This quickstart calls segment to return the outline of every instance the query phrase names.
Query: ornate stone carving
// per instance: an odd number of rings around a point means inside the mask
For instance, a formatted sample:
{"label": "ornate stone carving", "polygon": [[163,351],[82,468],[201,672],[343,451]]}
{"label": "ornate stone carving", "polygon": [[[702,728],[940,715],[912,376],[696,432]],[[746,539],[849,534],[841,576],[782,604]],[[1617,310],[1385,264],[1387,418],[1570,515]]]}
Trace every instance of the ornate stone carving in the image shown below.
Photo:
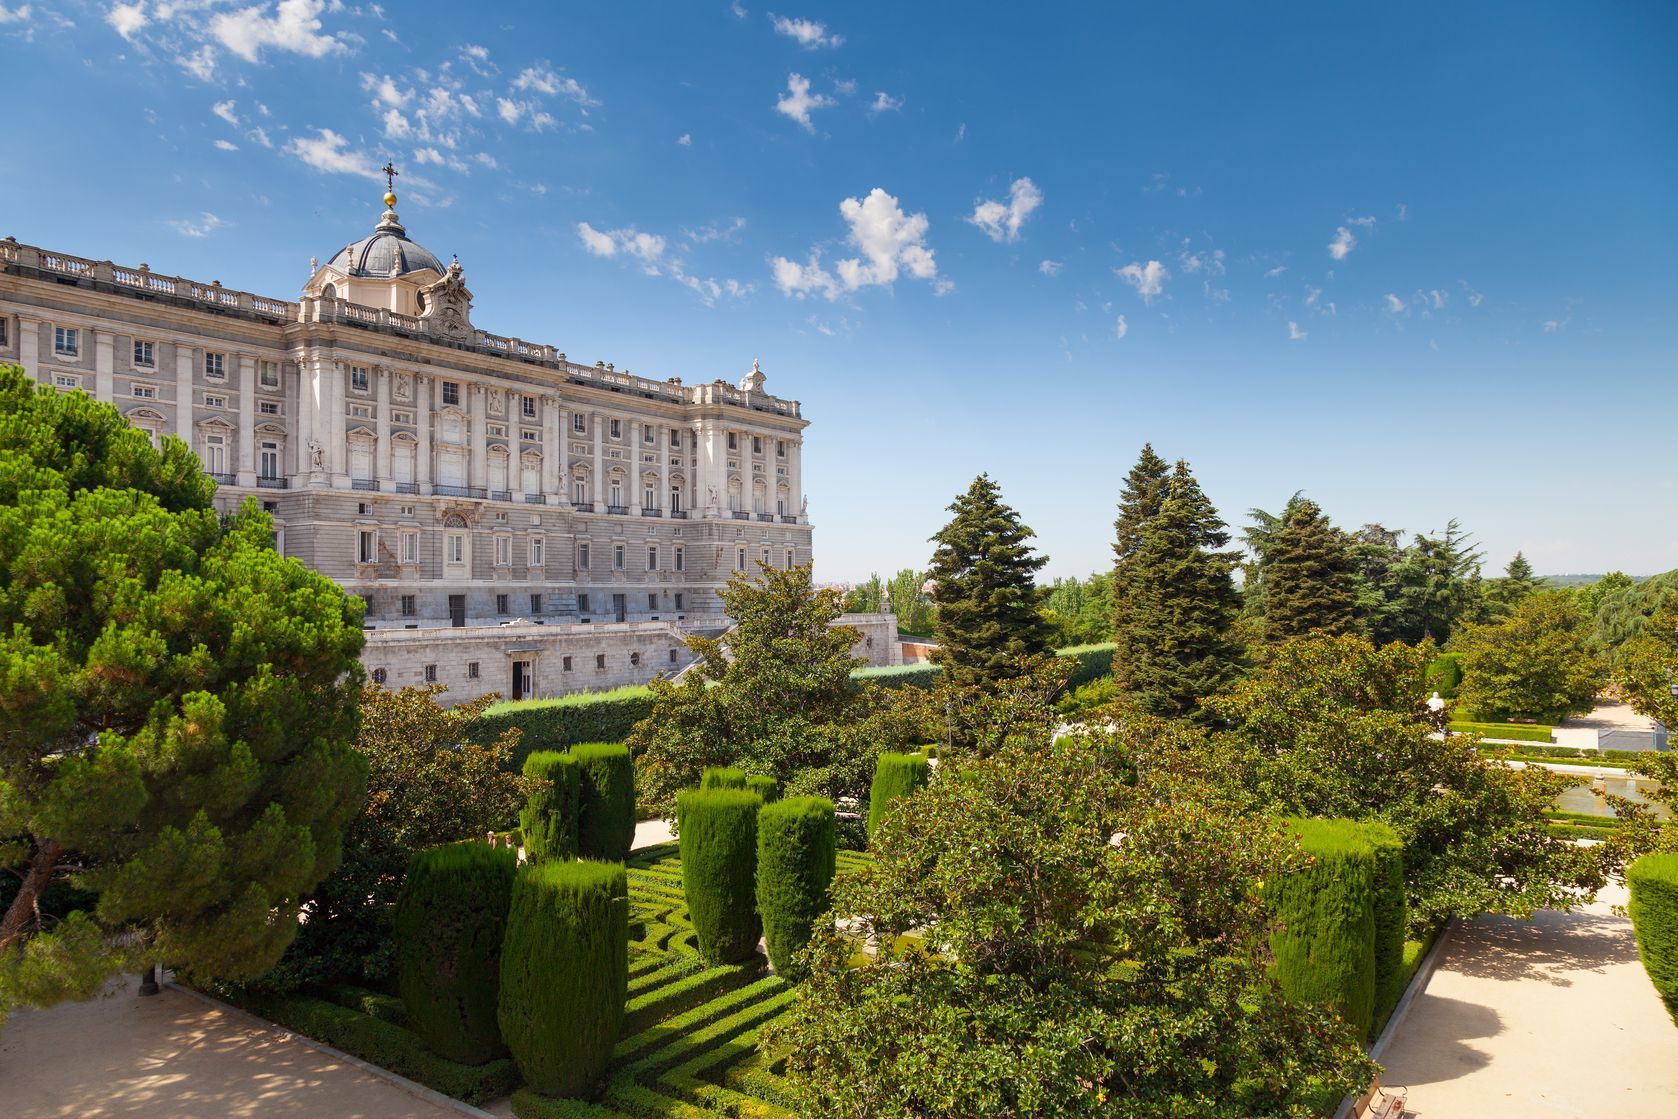
{"label": "ornate stone carving", "polygon": [[422,289],[423,307],[420,317],[432,334],[452,341],[471,341],[475,335],[469,319],[472,297],[464,283],[462,270],[457,259],[449,267],[442,278]]}

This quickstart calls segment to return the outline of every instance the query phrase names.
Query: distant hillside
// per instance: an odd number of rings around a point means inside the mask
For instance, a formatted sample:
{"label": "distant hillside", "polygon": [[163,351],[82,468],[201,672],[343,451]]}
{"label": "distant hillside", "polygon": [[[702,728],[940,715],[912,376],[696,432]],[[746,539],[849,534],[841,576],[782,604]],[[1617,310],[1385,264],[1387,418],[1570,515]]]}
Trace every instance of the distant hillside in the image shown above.
{"label": "distant hillside", "polygon": [[[1600,581],[1606,573],[1597,574],[1572,574],[1544,575],[1539,577],[1540,581],[1550,586],[1557,587],[1567,587],[1586,586]],[[1634,583],[1641,583],[1652,577],[1648,575],[1631,575],[1630,577]]]}

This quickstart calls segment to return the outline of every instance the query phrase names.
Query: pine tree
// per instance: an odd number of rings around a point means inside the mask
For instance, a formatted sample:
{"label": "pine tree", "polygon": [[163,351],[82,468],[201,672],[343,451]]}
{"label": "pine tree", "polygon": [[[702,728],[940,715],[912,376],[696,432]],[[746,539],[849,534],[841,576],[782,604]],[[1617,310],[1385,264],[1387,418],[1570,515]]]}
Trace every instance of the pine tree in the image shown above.
{"label": "pine tree", "polygon": [[1134,550],[1117,564],[1114,580],[1117,617],[1115,676],[1121,690],[1158,715],[1185,716],[1196,714],[1200,699],[1218,694],[1241,673],[1241,650],[1232,630],[1241,605],[1232,577],[1238,557],[1227,549],[1229,534],[1184,461],[1178,461],[1156,514],[1144,521]]}
{"label": "pine tree", "polygon": [[932,540],[937,544],[930,567],[937,613],[935,632],[939,645],[933,660],[944,668],[947,680],[959,687],[1019,677],[1049,648],[1050,628],[1040,609],[1041,596],[1032,576],[1048,559],[1034,553],[1027,541],[1035,535],[1001,499],[999,487],[983,473],[948,509],[956,515]]}
{"label": "pine tree", "polygon": [[1121,563],[1134,553],[1140,542],[1143,526],[1158,513],[1168,486],[1170,471],[1168,464],[1156,454],[1150,443],[1145,443],[1137,462],[1128,473],[1119,504],[1119,516],[1115,524],[1115,561]]}
{"label": "pine tree", "polygon": [[1268,543],[1265,577],[1264,634],[1271,643],[1316,632],[1336,636],[1353,633],[1353,613],[1357,597],[1355,559],[1344,533],[1334,527],[1313,501],[1303,500],[1293,507]]}

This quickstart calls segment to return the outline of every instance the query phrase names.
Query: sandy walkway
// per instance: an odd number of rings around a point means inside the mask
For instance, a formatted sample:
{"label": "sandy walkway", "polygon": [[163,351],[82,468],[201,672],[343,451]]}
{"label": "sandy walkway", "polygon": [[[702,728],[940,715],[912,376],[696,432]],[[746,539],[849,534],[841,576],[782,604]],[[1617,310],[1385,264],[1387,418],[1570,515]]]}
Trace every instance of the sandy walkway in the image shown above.
{"label": "sandy walkway", "polygon": [[1610,904],[1625,901],[1624,889],[1609,888],[1593,905],[1570,914],[1544,912],[1528,923],[1495,916],[1456,928],[1433,975],[1379,1058],[1386,1067],[1385,1084],[1409,1086],[1409,1112],[1421,1119],[1575,1117],[1595,1119],[1670,1119],[1678,1114],[1678,1031],[1663,1009],[1638,959],[1629,920],[1611,914]]}
{"label": "sandy walkway", "polygon": [[167,989],[154,998],[138,998],[133,983],[109,997],[40,1011],[18,1010],[0,1036],[0,1113],[8,1119],[222,1119],[226,1117],[332,1117],[336,1119],[460,1119],[460,1111],[429,1102],[274,1031],[256,1028],[181,992]]}

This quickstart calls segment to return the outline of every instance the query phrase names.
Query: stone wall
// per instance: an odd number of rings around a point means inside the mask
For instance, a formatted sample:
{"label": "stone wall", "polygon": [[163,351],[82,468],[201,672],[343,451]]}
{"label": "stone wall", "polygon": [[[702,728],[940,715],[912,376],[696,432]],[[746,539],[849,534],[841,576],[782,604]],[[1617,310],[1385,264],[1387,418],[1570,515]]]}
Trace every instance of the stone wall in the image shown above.
{"label": "stone wall", "polygon": [[852,655],[865,659],[869,667],[895,666],[903,663],[901,643],[898,636],[898,625],[896,615],[887,613],[848,613],[840,616],[834,624],[852,626],[863,634],[852,650]]}

